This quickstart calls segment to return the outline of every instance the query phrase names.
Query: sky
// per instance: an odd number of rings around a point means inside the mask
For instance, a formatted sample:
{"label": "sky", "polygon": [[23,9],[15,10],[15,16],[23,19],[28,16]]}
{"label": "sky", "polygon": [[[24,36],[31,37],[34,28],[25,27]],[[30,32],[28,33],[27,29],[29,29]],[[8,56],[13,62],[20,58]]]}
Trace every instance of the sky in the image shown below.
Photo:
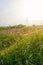
{"label": "sky", "polygon": [[[0,0],[0,26],[3,25],[1,26],[6,25],[10,25],[23,24],[31,25],[34,24],[42,24],[41,19],[43,22],[43,0]],[[25,20],[28,19],[27,21]]]}

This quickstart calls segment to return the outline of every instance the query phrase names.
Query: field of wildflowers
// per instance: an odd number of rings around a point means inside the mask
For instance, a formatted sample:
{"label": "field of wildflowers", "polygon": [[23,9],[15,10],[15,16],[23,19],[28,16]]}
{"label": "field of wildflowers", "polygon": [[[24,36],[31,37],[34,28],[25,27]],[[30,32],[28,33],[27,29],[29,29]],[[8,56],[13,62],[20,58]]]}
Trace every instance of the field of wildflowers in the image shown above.
{"label": "field of wildflowers", "polygon": [[[1,30],[0,31],[1,33],[0,33],[0,65],[43,65],[43,26],[32,26],[32,27],[27,27],[23,25],[14,26],[10,28],[10,27],[7,27],[3,30],[3,28],[0,28]],[[7,30],[8,32],[6,32]],[[4,32],[3,32],[4,31]]]}

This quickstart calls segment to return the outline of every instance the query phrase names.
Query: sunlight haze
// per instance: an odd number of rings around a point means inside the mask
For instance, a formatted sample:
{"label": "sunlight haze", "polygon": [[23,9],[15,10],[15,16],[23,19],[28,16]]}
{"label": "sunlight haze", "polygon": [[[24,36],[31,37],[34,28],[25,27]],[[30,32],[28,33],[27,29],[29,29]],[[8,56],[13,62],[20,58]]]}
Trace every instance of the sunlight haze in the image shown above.
{"label": "sunlight haze", "polygon": [[28,24],[26,22],[26,18],[28,18],[28,21],[27,21],[29,25],[36,24],[42,24],[43,22],[40,20],[43,20],[43,0],[0,0],[0,25],[9,25],[22,24]]}

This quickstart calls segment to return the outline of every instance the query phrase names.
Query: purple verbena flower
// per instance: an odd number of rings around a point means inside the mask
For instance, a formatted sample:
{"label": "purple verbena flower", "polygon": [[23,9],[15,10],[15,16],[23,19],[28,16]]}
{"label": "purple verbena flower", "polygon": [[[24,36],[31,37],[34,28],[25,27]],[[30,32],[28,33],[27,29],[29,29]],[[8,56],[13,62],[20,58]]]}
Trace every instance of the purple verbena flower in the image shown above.
{"label": "purple verbena flower", "polygon": [[43,63],[41,64],[43,65]]}
{"label": "purple verbena flower", "polygon": [[41,64],[43,65],[43,63]]}

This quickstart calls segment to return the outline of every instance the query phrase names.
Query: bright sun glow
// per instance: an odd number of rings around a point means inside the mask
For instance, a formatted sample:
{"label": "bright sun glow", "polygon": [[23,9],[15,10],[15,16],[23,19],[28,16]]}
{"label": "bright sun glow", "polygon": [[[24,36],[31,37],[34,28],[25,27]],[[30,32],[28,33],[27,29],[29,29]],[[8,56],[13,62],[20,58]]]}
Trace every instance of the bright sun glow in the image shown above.
{"label": "bright sun glow", "polygon": [[[0,0],[0,25],[8,25],[12,24],[10,25],[17,24],[25,24],[25,21],[27,17],[31,22],[28,24],[35,24],[33,23],[37,24],[41,24],[40,23],[42,24],[42,22],[40,22],[42,19],[43,21],[43,0],[6,0],[2,1]],[[37,22],[36,20],[41,20],[39,21]],[[35,21],[34,22],[34,20],[35,20]]]}
{"label": "bright sun glow", "polygon": [[22,4],[22,9],[21,13],[22,11],[22,15],[25,19],[26,17],[30,18],[31,21],[32,19],[35,20],[39,20],[43,18],[43,0],[23,0],[23,4],[22,2],[23,6]]}

